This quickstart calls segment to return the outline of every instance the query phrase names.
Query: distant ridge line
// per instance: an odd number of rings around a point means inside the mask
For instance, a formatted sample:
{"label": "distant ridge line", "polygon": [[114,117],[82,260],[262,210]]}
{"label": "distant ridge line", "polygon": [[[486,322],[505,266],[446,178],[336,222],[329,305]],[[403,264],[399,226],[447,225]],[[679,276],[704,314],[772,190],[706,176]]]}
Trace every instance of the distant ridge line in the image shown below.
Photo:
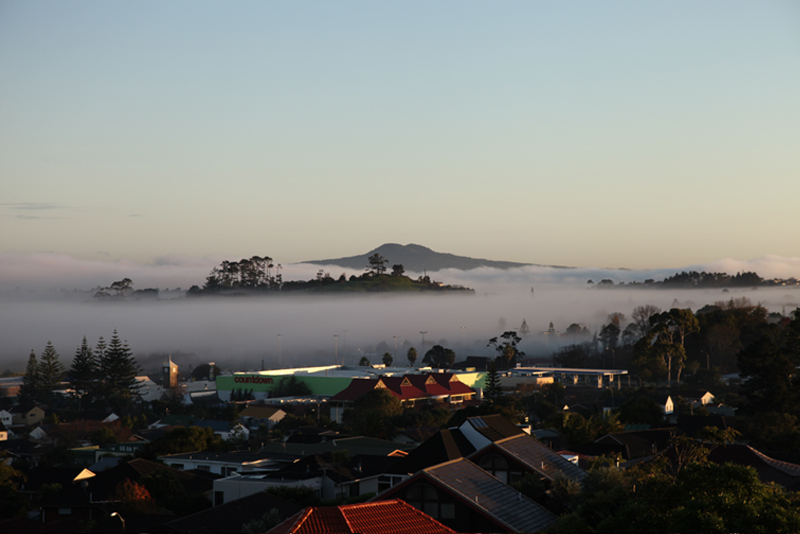
{"label": "distant ridge line", "polygon": [[368,263],[368,258],[376,253],[388,260],[389,271],[392,265],[401,264],[405,270],[417,272],[430,271],[439,271],[445,269],[469,270],[484,267],[496,268],[504,270],[528,266],[542,266],[556,268],[572,268],[561,266],[547,266],[539,264],[489,260],[454,255],[454,254],[436,252],[425,246],[414,244],[403,245],[395,243],[386,243],[364,254],[342,258],[304,261],[299,263],[322,265],[333,265],[353,269],[365,269]]}

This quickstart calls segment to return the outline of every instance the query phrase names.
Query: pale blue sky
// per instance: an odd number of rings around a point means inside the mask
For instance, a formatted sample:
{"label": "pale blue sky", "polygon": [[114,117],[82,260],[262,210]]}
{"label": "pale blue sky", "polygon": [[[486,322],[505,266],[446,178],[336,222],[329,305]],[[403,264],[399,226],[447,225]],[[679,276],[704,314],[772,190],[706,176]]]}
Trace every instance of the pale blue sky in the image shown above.
{"label": "pale blue sky", "polygon": [[146,262],[165,255],[241,257],[265,253],[282,262],[360,254],[385,242],[416,243],[459,255],[549,264],[645,268],[680,266],[727,258],[800,257],[800,2],[785,2],[193,2],[40,2],[0,0],[0,252],[57,252],[85,259],[132,259]]}

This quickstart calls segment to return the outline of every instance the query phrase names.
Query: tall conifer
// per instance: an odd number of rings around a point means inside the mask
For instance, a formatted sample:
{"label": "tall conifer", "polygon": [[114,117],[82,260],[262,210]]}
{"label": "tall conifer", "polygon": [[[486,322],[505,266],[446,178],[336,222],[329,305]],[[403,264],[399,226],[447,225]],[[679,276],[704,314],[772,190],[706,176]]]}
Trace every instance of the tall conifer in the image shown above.
{"label": "tall conifer", "polygon": [[127,344],[121,341],[115,329],[107,347],[104,347],[103,355],[99,357],[101,374],[106,386],[106,400],[114,409],[119,410],[129,406],[131,400],[138,390],[136,377],[140,370]]}
{"label": "tall conifer", "polygon": [[41,399],[45,402],[52,402],[54,393],[53,393],[60,383],[66,370],[59,360],[59,356],[55,349],[50,341],[48,341],[45,350],[42,352],[38,366],[39,379],[41,390]]}
{"label": "tall conifer", "polygon": [[98,393],[99,369],[97,360],[92,349],[88,344],[86,337],[84,337],[81,345],[76,352],[68,374],[68,379],[72,388],[80,398],[79,406],[85,406],[92,401]]}
{"label": "tall conifer", "polygon": [[41,385],[38,361],[33,349],[30,354],[23,380],[18,396],[20,405],[24,407],[40,402],[41,398]]}

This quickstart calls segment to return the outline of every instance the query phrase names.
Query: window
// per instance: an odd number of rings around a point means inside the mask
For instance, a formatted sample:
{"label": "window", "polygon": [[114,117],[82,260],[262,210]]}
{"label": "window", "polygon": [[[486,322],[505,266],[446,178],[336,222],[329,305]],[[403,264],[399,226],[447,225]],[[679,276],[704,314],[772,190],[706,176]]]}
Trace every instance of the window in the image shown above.
{"label": "window", "polygon": [[199,465],[198,464],[197,469],[201,471],[210,472],[210,466],[208,465]]}
{"label": "window", "polygon": [[175,463],[170,465],[175,469],[183,470],[184,468],[184,464]]}
{"label": "window", "polygon": [[223,467],[221,471],[224,476],[230,476],[238,471],[237,470],[237,469],[233,467]]}

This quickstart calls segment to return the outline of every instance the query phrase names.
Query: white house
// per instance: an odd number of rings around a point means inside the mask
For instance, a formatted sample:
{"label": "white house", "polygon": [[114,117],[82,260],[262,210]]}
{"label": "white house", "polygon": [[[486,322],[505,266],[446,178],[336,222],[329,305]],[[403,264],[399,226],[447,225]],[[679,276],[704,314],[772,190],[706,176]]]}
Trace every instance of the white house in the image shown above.
{"label": "white house", "polygon": [[1,410],[0,411],[0,423],[1,423],[7,427],[11,425],[12,423],[12,414],[4,409],[3,409]]}
{"label": "white house", "polygon": [[196,469],[226,476],[236,473],[246,473],[263,470],[276,470],[283,465],[276,460],[274,454],[248,451],[218,452],[203,451],[162,456],[157,459],[174,468],[184,470]]}

